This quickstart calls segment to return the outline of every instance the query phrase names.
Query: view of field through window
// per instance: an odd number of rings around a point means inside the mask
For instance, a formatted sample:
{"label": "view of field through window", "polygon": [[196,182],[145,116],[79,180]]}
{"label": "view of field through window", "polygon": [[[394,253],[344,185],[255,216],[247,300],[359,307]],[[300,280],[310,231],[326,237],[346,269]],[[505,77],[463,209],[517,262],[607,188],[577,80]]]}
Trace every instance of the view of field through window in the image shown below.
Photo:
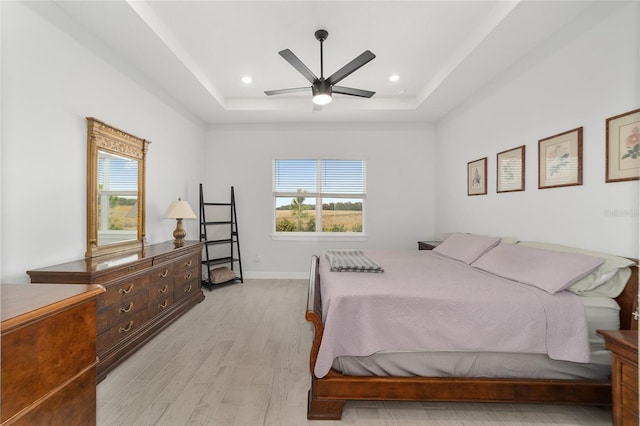
{"label": "view of field through window", "polygon": [[316,226],[317,216],[321,218],[322,232],[362,232],[363,226],[362,201],[350,199],[324,200],[321,211],[316,213],[316,197],[309,200],[304,197],[277,197],[276,220],[276,232],[316,232]]}
{"label": "view of field through window", "polygon": [[[100,215],[103,203],[98,203],[98,221],[98,229],[121,230],[131,230],[135,231],[137,228],[137,197],[128,197],[108,196],[108,215],[105,219],[104,215]],[[108,224],[102,224],[101,221],[106,219],[108,220]]]}

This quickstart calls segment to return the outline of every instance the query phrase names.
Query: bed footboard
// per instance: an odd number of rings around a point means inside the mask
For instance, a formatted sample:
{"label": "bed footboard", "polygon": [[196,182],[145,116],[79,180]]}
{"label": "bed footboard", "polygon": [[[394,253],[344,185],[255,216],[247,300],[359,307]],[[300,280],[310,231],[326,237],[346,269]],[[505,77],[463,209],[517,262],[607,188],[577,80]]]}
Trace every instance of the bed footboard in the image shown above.
{"label": "bed footboard", "polygon": [[312,386],[308,393],[308,397],[307,418],[311,420],[340,420],[345,403],[345,399],[336,399],[331,397],[319,398],[317,394],[317,387],[316,383],[317,379],[314,374],[314,369],[324,330],[322,318],[322,313],[320,289],[319,260],[318,256],[313,255],[311,261],[307,306],[307,310],[305,315],[305,319],[313,324],[314,330],[314,336],[310,353],[310,372],[312,380]]}

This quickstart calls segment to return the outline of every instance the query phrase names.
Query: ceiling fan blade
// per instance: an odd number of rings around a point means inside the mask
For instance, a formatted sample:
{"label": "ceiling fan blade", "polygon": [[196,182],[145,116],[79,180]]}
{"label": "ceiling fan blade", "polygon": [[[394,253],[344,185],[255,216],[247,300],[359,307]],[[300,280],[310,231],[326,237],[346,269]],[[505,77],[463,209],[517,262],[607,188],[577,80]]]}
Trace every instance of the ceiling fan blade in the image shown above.
{"label": "ceiling fan blade", "polygon": [[333,93],[356,96],[360,97],[371,98],[376,92],[359,89],[350,88],[346,87],[338,86],[333,86],[332,91]]}
{"label": "ceiling fan blade", "polygon": [[308,80],[313,84],[318,78],[316,76],[295,54],[288,49],[286,49],[279,52],[280,55],[295,68]]}
{"label": "ceiling fan blade", "polygon": [[311,90],[309,86],[306,87],[290,88],[286,89],[282,89],[265,91],[266,96],[267,95],[275,95],[300,92]]}
{"label": "ceiling fan blade", "polygon": [[337,71],[329,77],[328,76],[327,82],[332,85],[337,83],[376,57],[371,51],[367,50]]}

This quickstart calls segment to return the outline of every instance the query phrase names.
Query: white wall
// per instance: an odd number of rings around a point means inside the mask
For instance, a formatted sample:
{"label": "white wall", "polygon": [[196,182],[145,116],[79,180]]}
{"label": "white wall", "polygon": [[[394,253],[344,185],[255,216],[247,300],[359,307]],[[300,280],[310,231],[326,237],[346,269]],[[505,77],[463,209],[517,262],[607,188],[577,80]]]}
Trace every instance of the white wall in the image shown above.
{"label": "white wall", "polygon": [[[433,237],[434,222],[434,141],[432,127],[425,125],[384,125],[307,124],[303,125],[263,125],[213,126],[208,133],[206,150],[207,176],[204,186],[207,201],[223,201],[228,199],[229,187],[233,185],[236,193],[243,271],[248,277],[306,277],[308,273],[310,256],[329,248],[388,248],[417,249],[417,240]],[[288,241],[273,240],[272,159],[277,158],[340,158],[364,158],[367,162],[366,230],[369,237],[366,242]]]}
{"label": "white wall", "polygon": [[[539,240],[601,250],[625,256],[638,257],[638,182],[605,183],[605,119],[612,116],[640,107],[639,27],[640,3],[614,4],[603,2],[583,15],[571,26],[514,66],[482,92],[470,98],[467,103],[437,124],[436,178],[436,234],[440,236],[453,231],[464,231],[517,237],[522,240]],[[583,186],[538,190],[538,140],[579,126],[583,126]],[[526,191],[514,193],[496,193],[496,153],[526,144]],[[488,156],[488,196],[466,196],[466,172],[467,162]]]}
{"label": "white wall", "polygon": [[[2,2],[2,61],[1,80],[2,86],[1,231],[1,248],[0,277],[3,282],[28,283],[27,270],[82,258],[86,249],[86,161],[87,129],[85,117],[93,116],[109,124],[151,141],[147,159],[147,238],[150,243],[171,240],[176,221],[160,219],[170,202],[178,197],[188,200],[195,210],[198,205],[197,185],[204,177],[204,128],[202,124],[171,107],[88,49],[85,39],[82,45],[25,4],[16,2]],[[187,238],[198,239],[197,220],[187,223]]]}

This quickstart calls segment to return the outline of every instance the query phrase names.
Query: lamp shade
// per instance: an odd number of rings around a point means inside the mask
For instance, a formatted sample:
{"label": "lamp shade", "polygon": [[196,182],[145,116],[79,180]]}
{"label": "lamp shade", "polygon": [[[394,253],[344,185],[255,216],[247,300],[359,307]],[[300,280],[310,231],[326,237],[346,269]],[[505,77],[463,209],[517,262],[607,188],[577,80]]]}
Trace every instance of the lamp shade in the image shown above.
{"label": "lamp shade", "polygon": [[193,219],[197,218],[197,217],[187,201],[184,201],[179,198],[177,201],[173,201],[165,213],[163,217],[165,218],[184,219]]}

